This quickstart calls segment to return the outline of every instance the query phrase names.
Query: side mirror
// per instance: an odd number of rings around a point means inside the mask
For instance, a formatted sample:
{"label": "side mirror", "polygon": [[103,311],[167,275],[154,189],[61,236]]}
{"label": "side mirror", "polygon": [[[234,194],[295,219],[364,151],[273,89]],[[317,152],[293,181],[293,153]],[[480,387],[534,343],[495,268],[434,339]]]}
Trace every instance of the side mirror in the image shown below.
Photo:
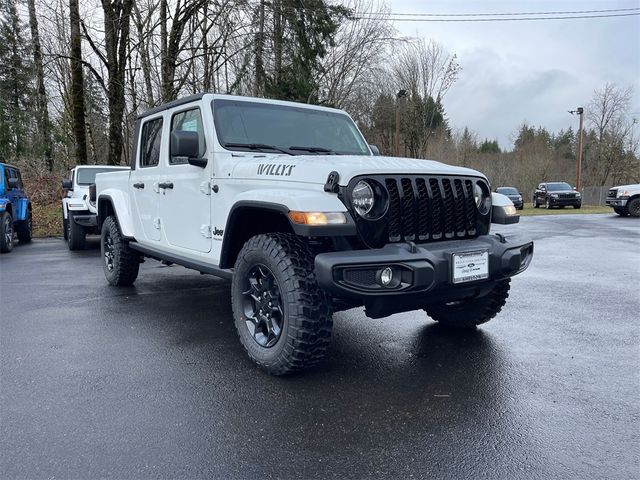
{"label": "side mirror", "polygon": [[171,131],[170,146],[170,153],[171,157],[181,157],[186,158],[189,164],[203,168],[207,165],[207,158],[199,158],[199,136],[197,132],[177,130],[172,132]]}
{"label": "side mirror", "polygon": [[62,182],[62,188],[66,190],[72,190],[73,186],[72,181],[68,179],[63,179]]}
{"label": "side mirror", "polygon": [[13,189],[18,188],[19,183],[17,178],[10,178],[8,181],[8,185],[10,189]]}
{"label": "side mirror", "polygon": [[369,145],[370,148],[374,156],[380,156],[381,154],[379,148],[375,145]]}

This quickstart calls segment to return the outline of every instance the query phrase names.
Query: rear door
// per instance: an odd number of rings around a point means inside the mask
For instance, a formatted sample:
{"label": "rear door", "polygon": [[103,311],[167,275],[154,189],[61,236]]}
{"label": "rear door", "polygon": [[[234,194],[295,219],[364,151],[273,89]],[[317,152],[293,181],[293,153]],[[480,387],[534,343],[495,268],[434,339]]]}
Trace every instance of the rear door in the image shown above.
{"label": "rear door", "polygon": [[[212,162],[208,161],[206,168],[190,165],[185,157],[172,157],[170,144],[160,163],[160,184],[161,188],[159,196],[161,220],[166,241],[172,246],[199,252],[210,252],[212,243],[211,222],[211,180]],[[199,158],[205,158],[207,151],[202,113],[199,107],[188,107],[172,112],[170,119],[169,140],[171,131],[190,131],[199,133]]]}
{"label": "rear door", "polygon": [[[163,130],[164,126],[163,116],[142,119],[139,141],[137,143],[137,157],[136,164],[129,177],[129,189],[133,211],[133,218],[136,223],[136,236],[139,241],[144,239],[156,242],[161,239],[161,223],[159,213],[159,168],[160,159],[166,152]],[[142,232],[142,237],[138,236],[138,232]]]}
{"label": "rear door", "polygon": [[[24,203],[20,200],[25,196],[23,190],[22,183],[18,172],[15,168],[9,167],[5,167],[5,179],[6,195],[13,207],[13,221],[24,220]],[[11,188],[9,185],[9,179],[17,183],[16,187]]]}

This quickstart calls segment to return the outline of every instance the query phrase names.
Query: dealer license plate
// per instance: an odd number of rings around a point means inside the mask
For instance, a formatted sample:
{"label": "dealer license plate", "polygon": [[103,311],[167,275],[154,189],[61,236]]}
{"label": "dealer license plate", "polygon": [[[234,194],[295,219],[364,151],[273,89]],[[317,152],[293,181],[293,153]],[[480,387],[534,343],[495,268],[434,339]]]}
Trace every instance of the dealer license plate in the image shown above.
{"label": "dealer license plate", "polygon": [[455,253],[452,256],[453,269],[452,274],[452,282],[455,284],[479,280],[485,279],[489,277],[489,255],[488,251],[477,251],[473,252]]}

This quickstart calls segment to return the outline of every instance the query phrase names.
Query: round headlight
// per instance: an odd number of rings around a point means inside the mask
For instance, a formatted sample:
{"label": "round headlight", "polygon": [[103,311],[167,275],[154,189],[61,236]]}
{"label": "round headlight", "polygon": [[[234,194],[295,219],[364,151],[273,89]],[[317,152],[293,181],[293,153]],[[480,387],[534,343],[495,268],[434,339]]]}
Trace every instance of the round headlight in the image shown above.
{"label": "round headlight", "polygon": [[359,181],[355,186],[352,192],[352,204],[356,212],[363,217],[367,215],[373,208],[375,201],[374,192],[370,185],[365,181]]}
{"label": "round headlight", "polygon": [[474,197],[477,207],[479,211],[482,215],[486,215],[489,211],[491,207],[491,195],[488,188],[485,184],[481,182],[476,182],[474,190]]}

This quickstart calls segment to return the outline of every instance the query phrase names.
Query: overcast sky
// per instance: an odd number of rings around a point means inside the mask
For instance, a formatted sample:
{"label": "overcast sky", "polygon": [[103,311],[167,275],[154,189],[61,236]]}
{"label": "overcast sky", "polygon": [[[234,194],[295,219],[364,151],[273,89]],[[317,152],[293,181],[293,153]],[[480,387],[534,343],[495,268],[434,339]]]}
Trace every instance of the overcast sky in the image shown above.
{"label": "overcast sky", "polygon": [[[444,105],[452,126],[458,129],[468,125],[481,138],[497,138],[502,148],[511,148],[514,130],[524,121],[534,125],[542,125],[553,131],[573,125],[577,131],[578,120],[566,111],[589,103],[594,90],[609,82],[634,87],[632,110],[640,120],[640,16],[590,19],[472,23],[394,22],[402,36],[419,36],[435,39],[457,55],[462,69],[459,79],[445,97]],[[482,13],[586,10],[640,7],[640,0],[536,0],[526,1],[484,0],[386,0],[393,13]]]}

